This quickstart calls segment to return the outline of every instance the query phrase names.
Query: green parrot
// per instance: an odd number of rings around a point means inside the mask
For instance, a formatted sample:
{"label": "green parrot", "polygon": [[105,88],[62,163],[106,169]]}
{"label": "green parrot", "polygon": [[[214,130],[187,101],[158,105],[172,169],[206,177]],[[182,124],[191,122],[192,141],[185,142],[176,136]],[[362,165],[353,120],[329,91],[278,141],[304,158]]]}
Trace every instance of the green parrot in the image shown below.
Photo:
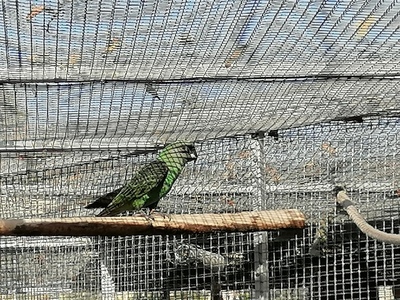
{"label": "green parrot", "polygon": [[197,154],[193,144],[180,141],[177,141],[167,146],[160,152],[155,160],[146,164],[135,174],[128,184],[120,188],[98,198],[91,204],[85,207],[89,209],[94,208],[106,208],[96,216],[114,216],[125,211],[136,210],[140,210],[143,208],[155,209],[160,199],[168,193],[184,167],[189,161],[197,160]]}

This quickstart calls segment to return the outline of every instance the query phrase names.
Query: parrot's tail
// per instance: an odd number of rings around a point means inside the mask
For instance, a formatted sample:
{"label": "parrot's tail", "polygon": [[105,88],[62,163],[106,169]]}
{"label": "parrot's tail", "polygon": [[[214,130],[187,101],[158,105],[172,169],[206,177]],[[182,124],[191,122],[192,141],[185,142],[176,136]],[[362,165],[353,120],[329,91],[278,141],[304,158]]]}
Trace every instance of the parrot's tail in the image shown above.
{"label": "parrot's tail", "polygon": [[102,208],[106,208],[119,193],[121,191],[122,187],[109,193],[98,198],[92,203],[86,206],[85,208],[87,209]]}
{"label": "parrot's tail", "polygon": [[114,216],[119,214],[128,210],[133,207],[129,204],[131,203],[127,203],[119,202],[121,203],[117,203],[113,204],[106,208],[97,215],[97,217]]}

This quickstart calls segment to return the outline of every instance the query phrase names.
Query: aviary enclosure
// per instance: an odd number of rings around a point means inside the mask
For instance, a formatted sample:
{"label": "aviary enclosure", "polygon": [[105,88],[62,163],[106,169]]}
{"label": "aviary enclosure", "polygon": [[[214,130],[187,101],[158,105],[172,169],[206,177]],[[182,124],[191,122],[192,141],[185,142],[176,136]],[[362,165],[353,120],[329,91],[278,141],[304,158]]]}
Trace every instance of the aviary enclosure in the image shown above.
{"label": "aviary enclosure", "polygon": [[83,208],[96,198],[126,184],[141,165],[154,159],[158,150],[177,139],[193,142],[199,155],[197,161],[187,165],[168,195],[160,201],[158,211],[168,215],[219,214],[296,209],[305,214],[306,222],[303,228],[245,232],[223,232],[157,235],[99,236],[0,236],[0,299],[280,299],[400,299],[400,247],[395,243],[385,242],[362,233],[346,211],[347,206],[338,204],[336,187],[343,187],[359,212],[372,227],[395,235],[399,234],[400,198],[400,31],[399,4],[395,1],[305,1],[235,1],[71,0],[15,1],[3,0],[0,7],[0,216],[1,220],[22,219],[84,217],[94,216],[98,212]]}

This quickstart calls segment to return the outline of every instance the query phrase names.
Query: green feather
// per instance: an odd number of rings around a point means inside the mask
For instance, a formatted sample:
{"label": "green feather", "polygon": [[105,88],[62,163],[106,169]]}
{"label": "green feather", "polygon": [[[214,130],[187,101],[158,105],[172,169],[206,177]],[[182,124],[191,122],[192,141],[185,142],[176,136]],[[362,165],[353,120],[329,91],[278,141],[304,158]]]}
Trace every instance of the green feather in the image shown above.
{"label": "green feather", "polygon": [[161,151],[156,160],[145,165],[134,175],[128,184],[121,188],[100,197],[94,202],[85,208],[107,207],[97,216],[113,216],[128,210],[139,210],[146,207],[155,208],[161,198],[165,196],[170,190],[184,167],[189,161],[197,159],[197,154],[192,144],[178,141],[167,146]]}

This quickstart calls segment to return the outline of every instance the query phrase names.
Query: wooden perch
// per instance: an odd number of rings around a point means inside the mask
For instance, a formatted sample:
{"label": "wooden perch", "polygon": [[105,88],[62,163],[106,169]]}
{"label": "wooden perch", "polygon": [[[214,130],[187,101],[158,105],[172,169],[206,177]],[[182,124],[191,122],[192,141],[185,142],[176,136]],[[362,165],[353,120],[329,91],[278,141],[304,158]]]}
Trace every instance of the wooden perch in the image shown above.
{"label": "wooden perch", "polygon": [[153,220],[140,215],[125,217],[85,217],[65,218],[43,219],[18,219],[0,220],[0,236],[99,236],[157,235],[185,234],[190,233],[203,233],[220,231],[231,232],[244,232],[274,230],[286,228],[303,228],[305,225],[305,217],[303,213],[297,210],[292,209],[290,210],[262,211],[256,211],[227,214],[196,214],[170,215],[166,217],[158,214],[152,214]]}

